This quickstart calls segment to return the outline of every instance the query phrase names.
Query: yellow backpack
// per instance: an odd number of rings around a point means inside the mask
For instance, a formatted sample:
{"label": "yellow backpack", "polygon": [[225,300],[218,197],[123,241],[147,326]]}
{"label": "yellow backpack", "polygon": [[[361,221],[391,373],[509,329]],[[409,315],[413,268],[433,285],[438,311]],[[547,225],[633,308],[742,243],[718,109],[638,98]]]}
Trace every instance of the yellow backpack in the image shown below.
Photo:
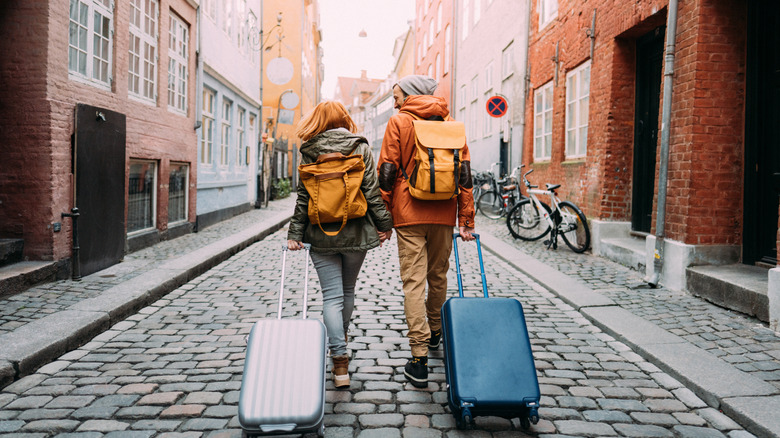
{"label": "yellow backpack", "polygon": [[451,199],[457,196],[459,192],[459,182],[461,159],[460,154],[466,143],[465,128],[464,123],[451,120],[441,121],[423,120],[414,114],[406,112],[414,118],[413,124],[415,140],[415,147],[413,157],[415,163],[411,174],[407,175],[405,166],[402,166],[402,173],[408,185],[411,196],[421,200],[444,200]]}

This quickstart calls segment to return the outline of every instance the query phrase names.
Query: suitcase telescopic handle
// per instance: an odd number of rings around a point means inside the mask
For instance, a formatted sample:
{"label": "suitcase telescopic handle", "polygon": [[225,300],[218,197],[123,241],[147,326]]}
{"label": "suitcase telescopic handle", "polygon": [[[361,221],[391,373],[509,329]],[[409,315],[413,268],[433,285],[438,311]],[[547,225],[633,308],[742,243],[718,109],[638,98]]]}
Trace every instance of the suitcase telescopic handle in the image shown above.
{"label": "suitcase telescopic handle", "polygon": [[[303,300],[303,319],[307,319],[308,288],[309,264],[308,262],[311,244],[307,243],[303,243],[305,254],[304,260],[305,264],[304,289]],[[287,244],[286,243],[282,245],[282,260],[281,281],[279,299],[277,317],[277,319],[282,319],[285,273],[286,261],[286,257],[288,250]]]}
{"label": "suitcase telescopic handle", "polygon": [[[457,239],[463,237],[458,233],[453,233],[453,246],[455,258],[459,297],[464,297],[462,280],[462,276],[459,259]],[[485,298],[489,297],[486,283],[486,279],[482,254],[480,236],[476,233],[472,233],[476,240],[479,261],[480,271],[483,293]]]}

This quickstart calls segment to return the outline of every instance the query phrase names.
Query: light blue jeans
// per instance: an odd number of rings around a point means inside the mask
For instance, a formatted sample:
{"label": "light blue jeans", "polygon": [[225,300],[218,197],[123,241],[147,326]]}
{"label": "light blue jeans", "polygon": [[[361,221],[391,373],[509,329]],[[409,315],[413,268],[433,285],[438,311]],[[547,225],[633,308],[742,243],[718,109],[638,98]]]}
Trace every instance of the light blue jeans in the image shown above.
{"label": "light blue jeans", "polygon": [[345,336],[349,326],[354,307],[355,284],[367,251],[329,254],[310,253],[312,261],[317,272],[323,295],[323,317],[327,332],[331,357],[347,354]]}

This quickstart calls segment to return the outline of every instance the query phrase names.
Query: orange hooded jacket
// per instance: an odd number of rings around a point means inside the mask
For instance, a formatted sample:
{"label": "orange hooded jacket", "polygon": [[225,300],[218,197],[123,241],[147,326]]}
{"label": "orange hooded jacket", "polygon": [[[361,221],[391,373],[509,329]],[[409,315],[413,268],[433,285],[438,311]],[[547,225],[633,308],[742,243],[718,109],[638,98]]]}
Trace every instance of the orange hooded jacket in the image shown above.
{"label": "orange hooded jacket", "polygon": [[470,154],[467,144],[461,151],[460,192],[455,199],[435,201],[413,199],[408,189],[408,185],[400,169],[402,165],[407,174],[411,174],[414,166],[413,156],[415,145],[413,126],[413,117],[403,111],[412,113],[423,119],[432,119],[445,120],[449,114],[446,101],[442,98],[428,95],[412,95],[407,97],[398,114],[393,115],[389,120],[386,128],[378,161],[379,183],[382,197],[393,218],[394,226],[399,227],[421,224],[437,224],[453,226],[457,225],[474,228],[474,206],[470,165]]}

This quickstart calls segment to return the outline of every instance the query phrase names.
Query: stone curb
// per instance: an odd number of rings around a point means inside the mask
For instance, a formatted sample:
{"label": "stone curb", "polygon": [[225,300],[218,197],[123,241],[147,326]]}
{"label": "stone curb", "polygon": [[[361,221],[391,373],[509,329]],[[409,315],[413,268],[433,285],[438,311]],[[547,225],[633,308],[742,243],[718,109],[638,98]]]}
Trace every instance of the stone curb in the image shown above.
{"label": "stone curb", "polygon": [[267,219],[244,230],[207,245],[115,286],[94,297],[79,302],[62,311],[38,319],[0,337],[0,343],[3,347],[0,353],[0,389],[25,376],[33,373],[40,367],[67,352],[77,348],[118,322],[134,314],[139,310],[256,242],[281,229],[290,219],[291,212],[278,212]]}
{"label": "stone curb", "polygon": [[617,339],[625,343],[646,360],[687,385],[710,406],[723,409],[726,413],[746,425],[749,431],[760,436],[780,438],[780,418],[777,414],[780,409],[780,398],[776,387],[744,372],[681,338],[618,306],[614,301],[594,291],[582,283],[522,252],[514,247],[491,235],[482,233],[480,237],[485,248],[517,269],[523,272],[579,311],[592,323]]}

